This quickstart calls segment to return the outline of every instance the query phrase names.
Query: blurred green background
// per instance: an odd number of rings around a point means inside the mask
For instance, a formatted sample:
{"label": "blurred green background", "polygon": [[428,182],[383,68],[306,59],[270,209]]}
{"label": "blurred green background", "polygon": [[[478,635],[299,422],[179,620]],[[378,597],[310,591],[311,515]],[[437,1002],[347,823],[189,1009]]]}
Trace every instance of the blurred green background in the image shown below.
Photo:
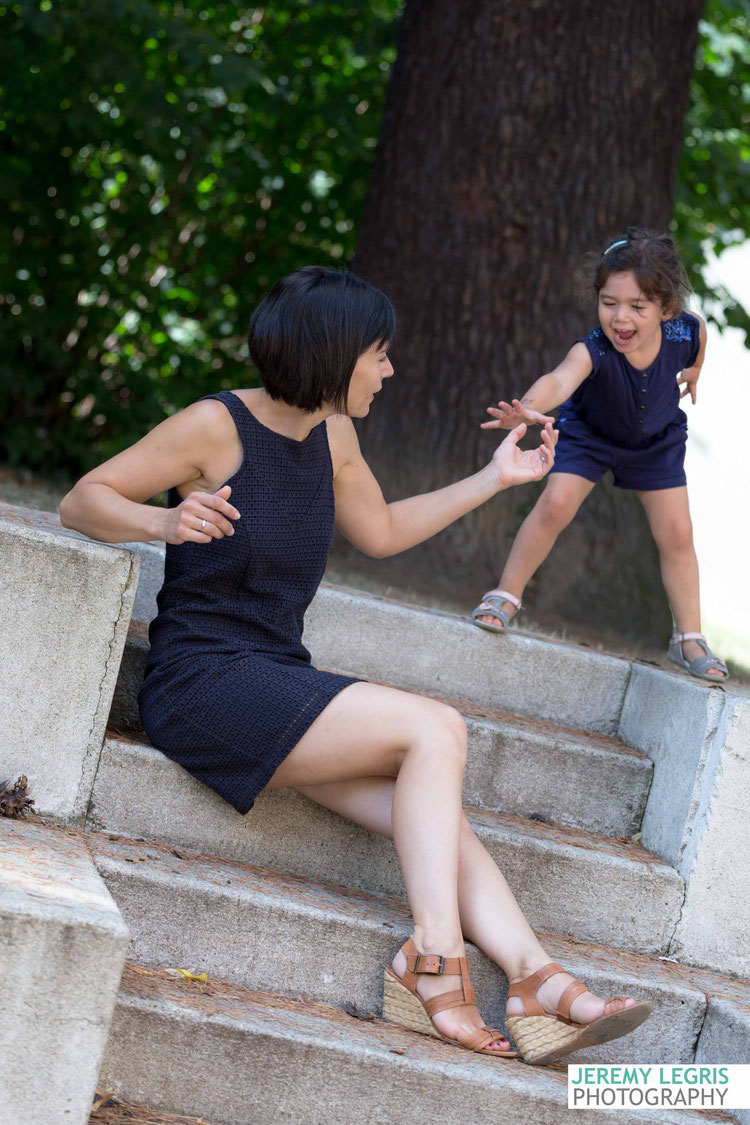
{"label": "blurred green background", "polygon": [[[8,215],[0,234],[0,410],[3,420],[0,465],[70,479],[136,439],[162,418],[208,391],[253,381],[236,373],[246,361],[245,334],[249,313],[273,280],[303,263],[349,263],[353,254],[391,66],[396,58],[399,0],[364,3],[296,2],[263,7],[125,0],[91,3],[40,0],[0,6],[0,55],[3,79],[0,101],[0,192]],[[718,321],[750,330],[747,309],[703,274],[707,253],[745,240],[750,229],[750,10],[743,0],[708,1],[701,27],[673,226],[705,310]]]}

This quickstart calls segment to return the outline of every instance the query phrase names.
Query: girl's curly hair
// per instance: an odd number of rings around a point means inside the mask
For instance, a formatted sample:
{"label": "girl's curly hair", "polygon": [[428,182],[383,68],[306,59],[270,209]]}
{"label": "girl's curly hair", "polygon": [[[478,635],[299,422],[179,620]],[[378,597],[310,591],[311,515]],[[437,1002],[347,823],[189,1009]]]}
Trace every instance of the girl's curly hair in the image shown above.
{"label": "girl's curly hair", "polygon": [[678,316],[684,309],[686,297],[693,291],[673,241],[667,234],[655,234],[642,228],[630,226],[626,231],[610,241],[604,251],[585,254],[576,276],[579,297],[588,304],[593,293],[597,296],[610,274],[632,271],[645,297],[658,303],[670,318]]}

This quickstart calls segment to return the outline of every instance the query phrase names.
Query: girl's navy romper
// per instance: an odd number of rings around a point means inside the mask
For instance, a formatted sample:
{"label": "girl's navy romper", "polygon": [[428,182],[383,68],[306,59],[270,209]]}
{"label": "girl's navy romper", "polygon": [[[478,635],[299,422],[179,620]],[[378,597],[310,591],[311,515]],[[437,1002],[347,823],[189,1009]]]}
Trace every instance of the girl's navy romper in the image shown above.
{"label": "girl's navy romper", "polygon": [[[357,679],[315,669],[301,640],[304,614],[322,579],[332,538],[334,521],[333,472],[325,422],[315,427],[303,442],[281,435],[262,425],[234,392],[224,391],[210,396],[225,404],[239,431],[244,457],[238,472],[225,483],[232,485],[230,501],[241,513],[233,535],[205,544],[166,545],[165,581],[158,597],[158,614],[150,626],[151,649],[139,702],[143,726],[154,745],[244,814],[280,764],[335,695]],[[168,502],[171,508],[182,502],[176,490],[170,490]]]}
{"label": "girl's navy romper", "polygon": [[694,365],[700,349],[700,326],[696,317],[686,312],[662,324],[662,343],[657,357],[647,369],[636,369],[616,350],[599,326],[582,340],[592,360],[593,370],[569,400],[561,405],[557,424],[559,438],[552,472],[572,473],[595,483],[609,470],[613,471],[615,487],[641,491],[662,490],[686,485],[684,463],[687,434],[687,417],[679,407],[680,394],[677,373]]}

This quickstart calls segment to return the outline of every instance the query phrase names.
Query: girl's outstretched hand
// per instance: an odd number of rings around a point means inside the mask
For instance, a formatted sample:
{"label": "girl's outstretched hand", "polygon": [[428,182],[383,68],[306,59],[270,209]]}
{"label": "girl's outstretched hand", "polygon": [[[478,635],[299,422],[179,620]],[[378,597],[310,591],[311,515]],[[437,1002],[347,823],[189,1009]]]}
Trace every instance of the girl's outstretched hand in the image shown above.
{"label": "girl's outstretched hand", "polygon": [[488,407],[487,412],[496,420],[482,423],[480,428],[500,428],[510,430],[522,423],[529,425],[544,425],[554,422],[554,418],[540,413],[525,406],[520,400],[515,399],[508,403],[500,400],[497,407]]}
{"label": "girl's outstretched hand", "polygon": [[192,492],[176,507],[167,511],[166,543],[177,545],[187,542],[192,542],[204,544],[234,533],[232,521],[240,518],[240,512],[228,502],[232,489],[227,484],[214,493]]}
{"label": "girl's outstretched hand", "polygon": [[546,422],[541,434],[542,442],[538,448],[530,450],[522,450],[518,448],[518,442],[526,433],[527,425],[522,423],[515,427],[494,453],[491,463],[497,472],[499,488],[504,488],[541,479],[548,473],[554,462],[558,432],[552,428],[552,422]]}

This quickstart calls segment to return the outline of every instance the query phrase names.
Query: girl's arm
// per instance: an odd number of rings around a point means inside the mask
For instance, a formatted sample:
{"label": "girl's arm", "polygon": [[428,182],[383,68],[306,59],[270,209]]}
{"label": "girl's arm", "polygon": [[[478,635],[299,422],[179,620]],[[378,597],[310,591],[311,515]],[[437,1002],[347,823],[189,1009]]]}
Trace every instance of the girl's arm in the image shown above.
{"label": "girl's arm", "polygon": [[[219,402],[208,401],[194,404],[160,424],[133,446],[86,474],[63,499],[59,507],[62,525],[104,542],[163,540],[170,543],[192,542],[205,543],[233,532],[232,520],[240,515],[227,501],[231,490],[228,486],[214,491],[231,473],[222,474],[221,460],[237,459],[239,440],[230,415]],[[192,490],[177,508],[168,509],[147,505],[145,501],[173,486]]]}
{"label": "girl's arm", "polygon": [[487,411],[497,420],[482,423],[481,428],[497,428],[510,429],[522,422],[529,424],[545,424],[554,420],[547,413],[568,399],[593,370],[593,363],[584,342],[576,342],[561,363],[554,369],[537,380],[520,400],[515,399],[510,403],[500,401],[497,407],[489,407]]}
{"label": "girl's arm", "polygon": [[517,443],[526,431],[526,425],[519,425],[497,449],[490,463],[475,474],[439,490],[387,504],[379,485],[361,454],[356,434],[350,419],[337,415],[328,424],[335,469],[334,482],[337,526],[349,541],[364,553],[373,557],[385,557],[399,553],[429,538],[500,491],[513,485],[541,479],[549,470],[553,462],[557,435],[550,424],[544,427],[540,448],[527,451],[518,450]]}
{"label": "girl's arm", "polygon": [[702,318],[695,314],[691,314],[699,321],[700,347],[694,364],[691,368],[685,369],[678,375],[677,381],[681,388],[684,383],[684,389],[681,390],[680,399],[690,394],[692,403],[696,404],[697,394],[697,383],[705,356],[707,337],[706,325]]}

